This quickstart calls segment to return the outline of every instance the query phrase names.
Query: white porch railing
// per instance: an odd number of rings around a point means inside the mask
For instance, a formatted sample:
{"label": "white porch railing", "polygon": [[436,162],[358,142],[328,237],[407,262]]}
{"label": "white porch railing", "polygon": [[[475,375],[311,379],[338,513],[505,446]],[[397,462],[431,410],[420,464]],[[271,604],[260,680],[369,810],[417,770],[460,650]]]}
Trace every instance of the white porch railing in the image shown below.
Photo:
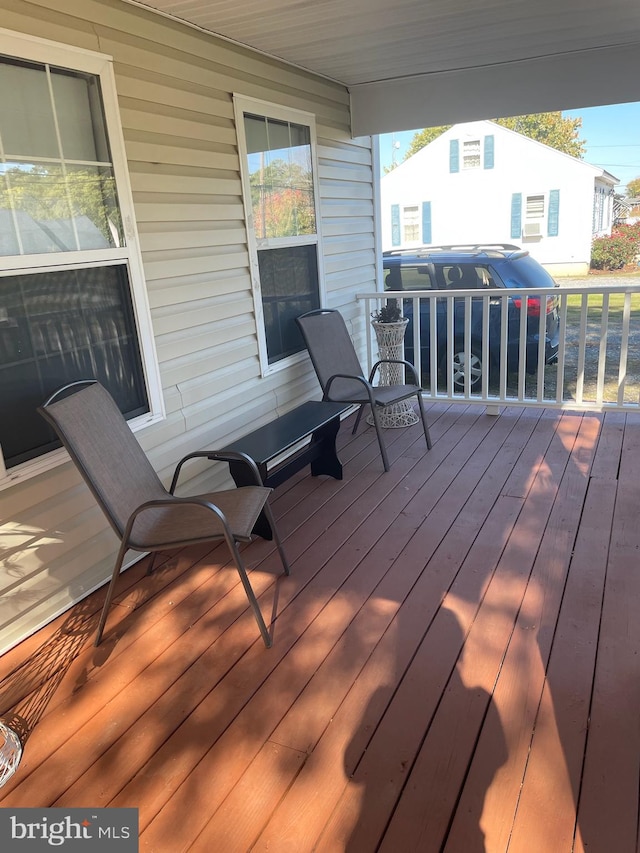
{"label": "white porch railing", "polygon": [[[441,291],[397,291],[358,294],[368,327],[371,313],[389,298],[398,298],[404,314],[412,314],[415,321],[404,346],[412,349],[411,359],[421,377],[425,399],[456,402],[484,402],[490,411],[502,405],[543,406],[567,409],[594,410],[640,410],[640,283],[636,286],[562,286],[551,291],[547,288],[492,289],[485,291],[470,290],[448,293]],[[539,297],[541,306],[550,294],[558,298],[559,322],[559,342],[557,363],[545,365],[545,335],[548,317],[542,309],[538,318],[528,318],[530,333],[532,322],[538,324],[537,367],[531,375],[525,371],[525,357],[527,332],[526,297]],[[469,369],[458,389],[454,383],[453,349],[454,343],[454,299],[458,313],[464,305],[463,320],[457,320],[457,349],[467,365],[475,352],[482,365],[482,377],[472,389]],[[516,372],[507,372],[508,301],[511,296],[522,300],[523,309],[519,313],[519,354]],[[420,327],[420,302],[430,300],[428,340],[433,341],[446,330],[446,345],[430,348],[429,364],[422,364],[420,340],[425,333]],[[472,299],[478,312],[478,300],[484,304],[481,314],[482,334],[472,333],[471,313]],[[366,337],[369,367],[375,362],[377,355],[375,338],[372,332]],[[491,350],[493,361],[490,371],[489,301],[492,313]],[[435,300],[441,300],[439,311],[435,310]],[[465,328],[461,340],[460,323]],[[499,332],[493,325],[499,319]]]}

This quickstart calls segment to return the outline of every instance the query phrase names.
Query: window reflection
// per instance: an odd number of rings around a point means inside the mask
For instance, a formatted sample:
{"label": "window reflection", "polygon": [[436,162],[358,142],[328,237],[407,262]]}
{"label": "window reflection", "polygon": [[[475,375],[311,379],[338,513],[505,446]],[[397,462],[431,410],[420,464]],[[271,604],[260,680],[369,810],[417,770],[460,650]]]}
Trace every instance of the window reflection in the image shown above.
{"label": "window reflection", "polygon": [[94,76],[6,58],[0,59],[0,256],[79,251],[119,247],[124,244],[122,227],[98,81]]}
{"label": "window reflection", "polygon": [[245,114],[245,127],[247,142],[249,174],[254,231],[257,238],[262,239],[316,234],[315,204],[313,186],[310,133],[308,127],[285,121]]}

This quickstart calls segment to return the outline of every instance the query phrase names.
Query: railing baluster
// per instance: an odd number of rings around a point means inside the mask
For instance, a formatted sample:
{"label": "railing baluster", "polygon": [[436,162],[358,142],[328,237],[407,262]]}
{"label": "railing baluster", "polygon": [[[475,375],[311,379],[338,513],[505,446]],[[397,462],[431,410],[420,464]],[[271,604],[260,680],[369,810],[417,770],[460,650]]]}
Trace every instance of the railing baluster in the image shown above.
{"label": "railing baluster", "polygon": [[528,319],[528,295],[526,291],[522,295],[519,323],[519,352],[518,375],[518,389],[517,400],[522,401],[525,395],[526,343],[526,331]]}
{"label": "railing baluster", "polygon": [[508,316],[509,298],[507,294],[501,294],[501,304],[500,353],[500,388],[499,393],[500,399],[504,400],[507,395],[507,352],[508,330]]}
{"label": "railing baluster", "polygon": [[454,337],[454,311],[453,298],[447,294],[446,312],[447,318],[446,330],[447,350],[446,369],[447,367],[447,394],[450,398],[454,396],[453,377],[453,359]]}
{"label": "railing baluster", "polygon": [[596,403],[601,406],[604,396],[604,384],[607,353],[607,334],[609,322],[609,293],[604,293],[603,298],[601,314],[600,337],[598,353],[597,385],[596,388]]}
{"label": "railing baluster", "polygon": [[539,339],[538,346],[536,380],[536,398],[538,402],[542,402],[544,398],[545,368],[545,350],[547,312],[546,314],[547,299],[544,295],[539,297],[540,310],[538,328]]}
{"label": "railing baluster", "polygon": [[[471,399],[471,361],[472,357],[471,334],[471,296],[464,296],[464,363],[465,367],[464,380],[464,395],[466,399]],[[455,310],[455,301],[454,303],[454,312]]]}
{"label": "railing baluster", "polygon": [[[431,393],[434,397],[439,394],[438,381],[438,359],[437,346],[430,346],[430,385]],[[438,332],[437,325],[437,310],[430,310],[430,317],[429,321],[430,333],[430,341],[437,341],[437,336]],[[435,300],[431,299],[431,309],[435,308]]]}
{"label": "railing baluster", "polygon": [[624,299],[619,363],[618,374],[618,387],[617,402],[621,407],[624,403],[628,363],[628,347],[630,326],[631,306],[631,293],[627,292]]}
{"label": "railing baluster", "polygon": [[564,398],[564,377],[566,358],[566,343],[567,323],[568,297],[566,293],[561,293],[560,298],[560,315],[559,338],[558,360],[555,366],[556,372],[556,404],[560,407]]}
{"label": "railing baluster", "polygon": [[489,339],[490,299],[490,294],[484,292],[482,298],[482,359],[483,369],[481,393],[483,398],[487,399],[489,395],[490,362],[489,349]]}
{"label": "railing baluster", "polygon": [[578,348],[579,346],[576,382],[576,403],[581,404],[583,401],[584,375],[586,354],[586,337],[588,310],[588,294],[583,292],[581,302],[580,325],[580,330],[578,342]]}
{"label": "railing baluster", "polygon": [[[545,288],[506,288],[481,291],[414,291],[359,294],[368,324],[372,310],[389,298],[402,299],[403,313],[413,315],[413,360],[420,377],[429,377],[429,389],[424,392],[426,399],[485,403],[496,412],[499,406],[513,404],[584,410],[628,409],[640,410],[640,366],[640,284],[618,288],[609,285],[563,286],[551,292]],[[557,364],[545,366],[545,341],[551,315],[546,313],[547,299],[557,298],[559,317]],[[462,358],[469,364],[474,353],[482,358],[483,370],[481,382],[472,390],[470,372],[465,370],[463,381],[455,386],[453,380],[453,355],[456,342]],[[535,387],[526,370],[527,331],[539,333],[533,354],[537,356]],[[517,371],[508,373],[508,343],[519,339]],[[430,303],[428,330],[421,329],[421,309],[427,299]],[[428,335],[434,345],[429,347],[429,365],[423,363],[421,342]],[[540,310],[538,318],[528,315],[529,298],[539,300]],[[365,336],[367,355],[370,365],[374,360],[373,339],[370,333]],[[498,368],[496,378],[490,368],[492,357]],[[512,310],[512,300],[519,300],[520,310]],[[446,340],[446,344],[437,346],[438,339]],[[457,330],[460,336],[457,342],[453,336]],[[456,319],[456,310],[465,312]],[[510,322],[517,324],[517,329],[510,328]]]}

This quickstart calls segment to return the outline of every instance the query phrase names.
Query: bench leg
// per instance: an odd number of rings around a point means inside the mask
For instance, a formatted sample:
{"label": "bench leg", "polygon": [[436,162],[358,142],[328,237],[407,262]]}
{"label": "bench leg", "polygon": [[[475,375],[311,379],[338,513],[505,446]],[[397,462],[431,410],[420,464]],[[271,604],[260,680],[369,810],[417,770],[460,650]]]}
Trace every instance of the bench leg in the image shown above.
{"label": "bench leg", "polygon": [[340,425],[340,418],[336,417],[312,434],[311,445],[314,449],[314,457],[311,463],[311,472],[314,477],[322,474],[329,475],[340,481],[343,477],[343,470],[342,465],[337,455],[336,440]]}
{"label": "bench leg", "polygon": [[[246,464],[238,462],[230,461],[229,466],[230,473],[237,487],[246,486],[255,486],[256,484]],[[263,510],[258,517],[252,531],[256,535],[268,540],[273,540],[273,531],[266,514]],[[266,478],[266,473],[265,466],[257,465],[264,484]]]}

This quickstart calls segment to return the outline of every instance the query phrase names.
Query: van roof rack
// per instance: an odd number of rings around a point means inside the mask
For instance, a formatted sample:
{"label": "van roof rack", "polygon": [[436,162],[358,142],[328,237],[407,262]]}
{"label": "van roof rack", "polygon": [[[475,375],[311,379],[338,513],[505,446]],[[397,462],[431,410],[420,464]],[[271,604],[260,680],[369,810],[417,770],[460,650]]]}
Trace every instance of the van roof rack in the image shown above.
{"label": "van roof rack", "polygon": [[517,245],[504,243],[483,243],[481,244],[456,244],[432,246],[426,246],[409,249],[392,250],[383,252],[383,257],[410,255],[420,257],[425,257],[431,255],[454,253],[467,253],[473,255],[483,254],[489,256],[498,257],[503,256],[508,252],[520,252],[524,255],[528,252]]}

